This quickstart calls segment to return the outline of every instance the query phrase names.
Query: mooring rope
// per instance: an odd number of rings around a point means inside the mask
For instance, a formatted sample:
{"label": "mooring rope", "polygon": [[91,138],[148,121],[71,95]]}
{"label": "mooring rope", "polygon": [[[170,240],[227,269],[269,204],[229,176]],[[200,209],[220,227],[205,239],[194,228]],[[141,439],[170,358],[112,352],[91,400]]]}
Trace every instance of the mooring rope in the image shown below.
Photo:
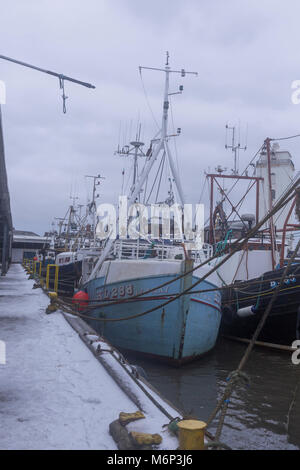
{"label": "mooring rope", "polygon": [[[226,256],[217,264],[201,278],[188,288],[186,292],[192,289],[214,272],[227,261],[238,251],[243,248],[244,244],[262,227],[269,219],[271,217],[294,197],[294,194],[288,198],[295,188],[300,182],[300,178],[298,178],[296,182],[284,196],[285,197],[281,198],[271,211],[252,229],[248,233],[245,237],[242,237],[232,244],[232,251]],[[174,278],[159,285],[146,291],[140,293],[135,296],[131,297],[131,299],[138,298],[145,295],[153,292],[158,289],[165,287],[183,278],[204,266],[209,263],[214,259],[219,257],[219,254],[216,254],[209,258],[202,263],[197,265],[183,273]],[[111,306],[117,304],[125,303],[128,299],[119,299],[116,301],[112,301],[109,305]],[[97,308],[106,306],[106,304],[99,304]]]}
{"label": "mooring rope", "polygon": [[[233,256],[234,253],[241,249],[247,240],[275,213],[285,204],[289,201],[288,195],[293,192],[295,188],[300,182],[300,177],[291,187],[287,193],[283,196],[269,213],[251,230],[249,232],[246,237],[235,242],[235,248],[230,253],[203,276],[200,278],[192,285],[163,303],[145,311],[127,317],[111,318],[96,318],[80,314],[68,308],[68,313],[72,313],[81,317],[95,321],[108,322],[112,322],[125,321],[138,318],[160,309],[164,307],[185,295],[191,293],[192,289],[202,282]],[[135,298],[141,297],[141,296],[154,291],[175,281],[172,279],[160,285],[145,292],[136,295]],[[196,269],[207,263],[209,260],[183,273],[176,278],[179,279],[192,273]],[[88,308],[91,310],[105,307],[108,305],[122,304],[125,299],[119,299],[119,301]],[[295,256],[289,260],[289,264],[291,264],[291,259],[294,259]],[[290,198],[294,198],[293,194]]]}
{"label": "mooring rope", "polygon": [[216,440],[220,438],[226,415],[229,403],[229,399],[234,389],[242,379],[245,383],[249,383],[249,380],[246,374],[242,371],[252,351],[256,341],[266,321],[279,293],[281,287],[293,261],[297,254],[300,247],[300,240],[299,240],[293,254],[290,259],[281,277],[280,281],[276,287],[263,315],[262,316],[258,324],[254,334],[239,364],[237,369],[230,374],[228,378],[228,383],[223,394],[221,399],[211,414],[207,422],[208,427],[217,415],[220,410],[222,410],[217,429]]}

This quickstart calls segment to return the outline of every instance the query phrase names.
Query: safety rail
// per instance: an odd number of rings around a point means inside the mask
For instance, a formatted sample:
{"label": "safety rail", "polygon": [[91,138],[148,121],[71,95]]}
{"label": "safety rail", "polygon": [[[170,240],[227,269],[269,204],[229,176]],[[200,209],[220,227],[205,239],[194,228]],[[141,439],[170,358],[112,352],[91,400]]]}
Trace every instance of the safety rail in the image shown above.
{"label": "safety rail", "polygon": [[33,265],[34,261],[33,259],[25,258],[23,260],[23,265],[27,270],[31,275],[33,272]]}
{"label": "safety rail", "polygon": [[55,264],[49,264],[47,265],[46,276],[46,288],[48,291],[49,287],[50,269],[51,268],[55,268],[55,272],[54,285],[53,289],[57,294],[58,290],[58,280],[59,266]]}
{"label": "safety rail", "polygon": [[161,244],[152,244],[148,243],[139,240],[131,241],[124,240],[120,240],[115,242],[113,249],[113,254],[116,258],[121,259],[142,259],[151,258],[160,260],[165,259],[170,259],[174,258],[174,248],[177,249],[175,254],[183,253],[182,248]]}
{"label": "safety rail", "polygon": [[201,249],[195,249],[194,245],[187,243],[186,245],[182,244],[165,244],[164,242],[156,243],[149,243],[139,240],[132,241],[124,240],[119,240],[115,242],[112,252],[113,256],[118,259],[148,259],[162,260],[183,259],[186,257],[192,258],[197,262],[202,262],[206,259],[212,256],[213,252],[212,246],[204,243]]}
{"label": "safety rail", "polygon": [[34,261],[34,268],[33,273],[35,277],[37,274],[36,270],[37,266],[37,264],[39,264],[39,268],[38,277],[41,278],[42,265],[42,261],[38,260],[39,261]]}
{"label": "safety rail", "polygon": [[[47,291],[52,290],[58,294],[59,289],[63,291],[66,289],[68,290],[74,288],[74,279],[69,279],[66,277],[60,277],[59,265],[52,263],[45,266],[41,260],[36,260],[28,259],[24,258],[22,264],[25,269],[29,275],[31,279],[35,279],[37,283],[36,286],[46,287],[45,288]],[[54,276],[51,275],[51,269],[55,271]]]}
{"label": "safety rail", "polygon": [[209,244],[205,243],[204,242],[201,249],[192,249],[190,252],[190,256],[193,260],[194,258],[195,263],[202,263],[206,260],[211,258],[213,255],[213,246]]}

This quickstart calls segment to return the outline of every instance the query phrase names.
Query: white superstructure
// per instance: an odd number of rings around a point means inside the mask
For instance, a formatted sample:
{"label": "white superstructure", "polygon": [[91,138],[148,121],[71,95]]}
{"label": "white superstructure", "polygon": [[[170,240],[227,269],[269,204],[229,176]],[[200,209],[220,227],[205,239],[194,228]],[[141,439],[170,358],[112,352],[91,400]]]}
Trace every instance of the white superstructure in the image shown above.
{"label": "white superstructure", "polygon": [[[287,151],[279,150],[279,145],[275,143],[271,149],[271,185],[272,201],[273,205],[282,195],[290,184],[294,177],[294,173],[295,169],[291,154]],[[263,150],[256,164],[256,176],[264,179],[260,181],[259,196],[259,219],[261,220],[267,213],[269,209],[269,184],[268,167],[267,152]],[[277,231],[282,230],[292,202],[292,201],[285,205],[284,209],[278,212],[274,218],[274,225]],[[267,228],[266,224],[263,228]]]}

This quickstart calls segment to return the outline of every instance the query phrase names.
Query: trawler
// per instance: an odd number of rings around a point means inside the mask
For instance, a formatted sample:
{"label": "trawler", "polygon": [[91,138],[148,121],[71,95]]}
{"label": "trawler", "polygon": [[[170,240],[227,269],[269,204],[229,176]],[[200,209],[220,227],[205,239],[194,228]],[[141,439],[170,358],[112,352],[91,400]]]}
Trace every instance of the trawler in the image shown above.
{"label": "trawler", "polygon": [[[201,278],[208,273],[209,267],[200,265],[212,255],[210,245],[197,246],[190,250],[184,238],[167,243],[157,237],[130,239],[122,239],[119,235],[119,239],[108,238],[100,258],[87,257],[83,260],[81,288],[89,295],[89,306],[86,317],[93,327],[107,338],[113,344],[120,348],[137,352],[144,355],[161,359],[179,365],[207,353],[214,347],[218,334],[221,318],[221,292],[213,290],[220,284],[218,278],[213,275],[209,276],[201,283]],[[165,75],[162,122],[160,131],[151,142],[150,148],[146,155],[144,166],[131,188],[127,201],[128,207],[138,201],[141,194],[145,194],[145,184],[154,165],[160,159],[160,168],[167,162],[172,176],[169,180],[176,188],[182,209],[185,203],[183,192],[168,142],[171,137],[168,133],[169,91],[170,75],[179,74],[183,77],[194,72],[172,70],[169,65],[169,55],[164,68],[140,67],[140,73],[143,69],[159,71]],[[170,187],[167,204],[174,202],[173,191]],[[180,85],[179,94],[184,89]],[[204,294],[198,290],[205,290]],[[197,287],[192,286],[198,282]],[[135,146],[140,149],[140,145]]]}
{"label": "trawler", "polygon": [[[284,272],[285,267],[293,251],[293,240],[299,233],[300,225],[293,221],[293,212],[299,213],[299,192],[297,189],[293,196],[279,212],[266,223],[251,237],[246,239],[240,250],[236,251],[216,272],[223,285],[222,306],[222,332],[227,335],[243,338],[251,338]],[[237,171],[227,175],[220,166],[216,174],[207,174],[210,184],[210,221],[205,230],[207,242],[212,244],[217,259],[213,262],[217,265],[226,256],[231,253],[237,239],[242,240],[257,223],[270,212],[275,204],[299,178],[299,173],[295,176],[294,166],[291,154],[287,151],[281,150],[278,144],[270,139],[266,139],[253,166],[253,176],[246,173],[239,175]],[[298,255],[295,259],[288,272],[260,336],[259,340],[280,344],[289,345],[300,336],[300,317],[299,313],[300,295],[300,261]],[[231,190],[238,183],[248,183],[248,188],[237,204],[231,196]],[[254,214],[241,212],[243,203],[250,203],[252,199],[255,209]],[[213,204],[216,185],[219,190],[220,195],[216,205]],[[224,208],[225,200],[231,213],[226,214]],[[222,180],[232,184],[231,188],[222,185]],[[255,197],[251,197],[251,187],[255,192]]]}
{"label": "trawler", "polygon": [[98,196],[96,189],[103,177],[98,175],[94,176],[86,176],[93,179],[93,188],[91,201],[87,203],[85,214],[81,216],[81,209],[84,205],[79,205],[79,210],[75,203],[75,196],[72,203],[63,218],[57,218],[58,224],[58,230],[54,230],[54,222],[51,232],[44,234],[50,239],[50,250],[43,250],[43,259],[41,269],[41,274],[46,278],[47,267],[50,263],[48,270],[49,280],[49,288],[54,288],[56,274],[55,265],[59,272],[57,287],[57,291],[62,296],[72,296],[78,287],[82,274],[82,259],[88,255],[99,256],[102,248],[101,243],[97,240],[95,235],[96,221],[96,199]]}

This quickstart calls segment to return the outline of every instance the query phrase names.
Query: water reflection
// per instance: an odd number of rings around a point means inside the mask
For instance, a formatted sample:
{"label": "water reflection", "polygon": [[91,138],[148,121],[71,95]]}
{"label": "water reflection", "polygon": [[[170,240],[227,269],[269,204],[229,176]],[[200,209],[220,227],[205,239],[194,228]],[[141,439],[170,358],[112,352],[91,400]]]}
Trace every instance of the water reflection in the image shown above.
{"label": "water reflection", "polygon": [[[251,383],[249,387],[240,387],[233,393],[222,434],[222,440],[235,449],[300,449],[300,366],[292,365],[290,353],[280,353],[267,351],[263,349],[254,349],[245,370],[250,377]],[[142,360],[132,355],[128,359],[144,368],[151,383],[168,399],[187,414],[191,414],[201,419],[206,420],[216,405],[224,390],[226,379],[230,372],[236,368],[245,350],[245,345],[221,339],[211,354],[193,363],[177,369],[156,362]],[[210,430],[215,430],[213,425]]]}

